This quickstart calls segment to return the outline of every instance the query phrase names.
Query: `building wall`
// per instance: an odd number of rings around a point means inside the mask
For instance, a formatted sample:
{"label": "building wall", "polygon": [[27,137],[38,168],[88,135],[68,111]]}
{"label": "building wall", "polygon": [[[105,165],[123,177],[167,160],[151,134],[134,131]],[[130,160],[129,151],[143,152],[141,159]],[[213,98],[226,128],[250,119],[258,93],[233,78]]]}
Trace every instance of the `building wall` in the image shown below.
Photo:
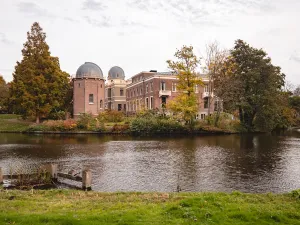
{"label": "building wall", "polygon": [[[126,81],[124,80],[120,80],[117,79],[110,81],[106,84],[105,91],[105,109],[111,110],[126,111]],[[123,94],[121,97],[121,90],[123,90]],[[119,103],[121,106],[121,108],[118,107]]]}
{"label": "building wall", "polygon": [[[135,113],[143,109],[153,109],[162,110],[162,101],[165,96],[166,104],[175,99],[179,93],[177,89],[173,90],[173,83],[177,84],[178,81],[176,75],[169,73],[143,72],[136,75],[132,78],[132,84],[127,85],[126,96],[127,112],[131,113]],[[214,111],[214,98],[211,98],[210,107],[209,111],[207,101],[205,98],[208,94],[208,87],[204,87],[208,84],[208,79],[202,78],[204,86],[199,85],[197,89],[198,101],[198,113],[197,117],[200,119],[204,119],[208,114],[212,114]],[[165,84],[165,89],[163,92],[161,89],[161,84],[163,81]],[[148,108],[147,105],[147,98],[148,100]],[[152,100],[152,106],[151,103],[151,98]]]}
{"label": "building wall", "polygon": [[[104,110],[104,87],[104,80],[100,79],[88,78],[90,79],[73,79],[73,91],[74,89],[73,98],[73,102],[74,118],[78,117],[81,113],[90,113],[96,116],[100,112]],[[94,95],[93,96],[93,102],[90,102],[90,94]],[[102,101],[102,105],[101,107],[101,102],[99,101]]]}

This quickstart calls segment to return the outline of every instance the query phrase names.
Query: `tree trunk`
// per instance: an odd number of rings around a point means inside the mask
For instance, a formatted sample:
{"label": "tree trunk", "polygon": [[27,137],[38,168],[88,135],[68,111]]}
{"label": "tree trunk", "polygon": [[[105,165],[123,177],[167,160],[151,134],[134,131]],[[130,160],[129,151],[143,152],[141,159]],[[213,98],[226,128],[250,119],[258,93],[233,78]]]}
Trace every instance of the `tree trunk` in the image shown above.
{"label": "tree trunk", "polygon": [[239,107],[239,115],[240,121],[243,125],[244,123],[244,118],[243,111],[241,107]]}
{"label": "tree trunk", "polygon": [[220,116],[221,110],[218,108],[216,115],[215,123],[214,126],[217,127],[218,127],[218,124]]}
{"label": "tree trunk", "polygon": [[252,113],[244,113],[244,122],[243,122],[246,127],[248,131],[252,131],[253,130],[253,126],[254,114]]}
{"label": "tree trunk", "polygon": [[39,124],[40,122],[40,117],[39,113],[36,113],[36,123]]}

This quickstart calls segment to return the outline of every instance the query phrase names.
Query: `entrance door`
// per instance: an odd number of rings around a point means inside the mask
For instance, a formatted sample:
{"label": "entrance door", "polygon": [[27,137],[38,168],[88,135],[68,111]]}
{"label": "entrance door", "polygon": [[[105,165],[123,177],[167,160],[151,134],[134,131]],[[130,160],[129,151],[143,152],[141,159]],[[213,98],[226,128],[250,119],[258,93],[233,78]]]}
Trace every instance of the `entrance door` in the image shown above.
{"label": "entrance door", "polygon": [[161,97],[161,104],[164,109],[166,106],[167,101],[167,97]]}

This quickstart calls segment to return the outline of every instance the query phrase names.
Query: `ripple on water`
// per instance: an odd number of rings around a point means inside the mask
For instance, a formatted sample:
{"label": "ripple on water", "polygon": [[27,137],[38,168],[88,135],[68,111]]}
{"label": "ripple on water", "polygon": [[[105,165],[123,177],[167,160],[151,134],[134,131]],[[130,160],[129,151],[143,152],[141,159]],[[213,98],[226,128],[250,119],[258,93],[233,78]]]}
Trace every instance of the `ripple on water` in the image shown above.
{"label": "ripple on water", "polygon": [[[238,190],[248,192],[283,192],[292,190],[300,187],[300,153],[299,149],[300,139],[296,136],[249,135],[243,136],[236,135],[197,137],[171,138],[157,138],[153,139],[145,138],[86,136],[39,136],[13,135],[0,134],[0,160],[0,164],[7,172],[10,167],[20,168],[24,171],[30,171],[38,165],[50,162],[58,163],[60,171],[67,172],[72,169],[79,172],[84,168],[91,168],[93,176],[93,189],[101,191],[175,191],[178,185],[185,191],[227,191]],[[4,139],[1,139],[2,135],[6,135]]]}

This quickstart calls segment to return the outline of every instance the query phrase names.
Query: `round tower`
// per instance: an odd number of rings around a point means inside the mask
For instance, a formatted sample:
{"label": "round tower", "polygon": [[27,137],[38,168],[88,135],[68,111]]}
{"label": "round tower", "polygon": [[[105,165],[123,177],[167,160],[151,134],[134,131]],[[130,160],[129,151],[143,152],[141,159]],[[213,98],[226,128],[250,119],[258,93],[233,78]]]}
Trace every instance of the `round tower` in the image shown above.
{"label": "round tower", "polygon": [[86,62],[78,68],[75,78],[73,78],[73,114],[75,119],[81,114],[86,113],[90,113],[96,117],[100,112],[104,110],[104,104],[105,82],[101,68],[97,64],[90,62]]}

